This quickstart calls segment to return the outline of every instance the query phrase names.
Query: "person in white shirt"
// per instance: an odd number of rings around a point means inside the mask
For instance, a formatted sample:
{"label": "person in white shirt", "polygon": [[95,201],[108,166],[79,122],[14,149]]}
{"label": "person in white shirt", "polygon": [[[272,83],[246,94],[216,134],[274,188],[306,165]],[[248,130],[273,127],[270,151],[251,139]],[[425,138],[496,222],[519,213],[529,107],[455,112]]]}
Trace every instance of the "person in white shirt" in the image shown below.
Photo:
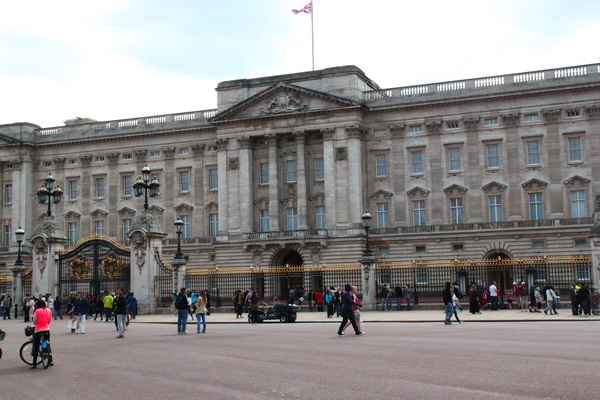
{"label": "person in white shirt", "polygon": [[550,311],[550,315],[557,314],[558,314],[554,308],[554,304],[556,296],[554,291],[552,287],[547,287],[546,290],[546,298],[547,306],[545,310],[544,311],[545,314],[548,314],[548,311]]}
{"label": "person in white shirt", "polygon": [[497,311],[498,309],[498,292],[496,284],[496,281],[493,281],[491,285],[489,287],[490,299],[491,311]]}

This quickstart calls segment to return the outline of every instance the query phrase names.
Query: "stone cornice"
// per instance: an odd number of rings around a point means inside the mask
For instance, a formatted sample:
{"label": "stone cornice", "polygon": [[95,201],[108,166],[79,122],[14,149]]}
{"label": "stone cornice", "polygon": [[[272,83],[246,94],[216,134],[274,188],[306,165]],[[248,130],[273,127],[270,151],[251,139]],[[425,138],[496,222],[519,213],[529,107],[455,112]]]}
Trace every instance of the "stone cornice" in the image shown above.
{"label": "stone cornice", "polygon": [[366,139],[367,135],[367,129],[360,125],[356,125],[354,126],[346,127],[345,129],[348,136],[348,138],[356,138],[362,140]]}

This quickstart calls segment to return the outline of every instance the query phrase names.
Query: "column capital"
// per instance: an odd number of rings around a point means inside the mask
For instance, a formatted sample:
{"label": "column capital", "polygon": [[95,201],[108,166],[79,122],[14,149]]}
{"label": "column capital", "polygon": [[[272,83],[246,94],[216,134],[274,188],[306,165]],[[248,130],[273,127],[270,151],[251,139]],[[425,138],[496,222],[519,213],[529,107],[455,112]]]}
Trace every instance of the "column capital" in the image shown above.
{"label": "column capital", "polygon": [[327,127],[329,128],[323,128],[319,131],[321,132],[323,136],[323,140],[330,140],[332,139],[335,132],[335,128],[331,127]]}
{"label": "column capital", "polygon": [[362,125],[356,125],[354,126],[346,127],[346,131],[349,138],[356,138],[362,140],[366,139],[367,131]]}
{"label": "column capital", "polygon": [[67,158],[54,158],[53,160],[55,168],[60,168],[64,167],[64,166],[66,159]]}
{"label": "column capital", "polygon": [[192,145],[191,147],[192,153],[194,157],[198,156],[202,156],[205,150],[205,147],[207,147],[203,144],[198,144],[196,145]]}
{"label": "column capital", "polygon": [[242,137],[237,139],[239,149],[248,149],[252,147],[252,139],[253,138],[245,136],[247,137]]}
{"label": "column capital", "polygon": [[223,151],[227,150],[228,139],[217,139],[216,142],[217,150],[219,151]]}
{"label": "column capital", "polygon": [[172,158],[174,155],[176,148],[174,147],[166,147],[161,149],[163,153],[165,158]]}
{"label": "column capital", "polygon": [[304,130],[295,130],[293,131],[292,132],[292,136],[293,135],[295,139],[297,144],[303,144],[305,143],[306,135],[306,131]]}
{"label": "column capital", "polygon": [[134,151],[134,157],[136,161],[141,161],[145,160],[147,152],[147,150],[138,150]]}
{"label": "column capital", "polygon": [[108,162],[111,164],[114,164],[118,162],[120,153],[116,152],[110,152],[112,153],[107,153],[106,156],[108,158]]}

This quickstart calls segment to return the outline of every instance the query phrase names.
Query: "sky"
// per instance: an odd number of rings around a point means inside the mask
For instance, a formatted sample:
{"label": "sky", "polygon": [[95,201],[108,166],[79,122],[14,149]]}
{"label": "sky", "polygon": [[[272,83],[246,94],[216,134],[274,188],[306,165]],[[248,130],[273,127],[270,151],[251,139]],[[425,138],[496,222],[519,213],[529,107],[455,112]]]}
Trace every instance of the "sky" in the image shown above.
{"label": "sky", "polygon": [[[66,119],[85,117],[105,121],[209,109],[217,107],[216,85],[223,81],[308,71],[312,70],[311,49],[311,14],[294,15],[290,10],[303,8],[310,0],[104,0],[100,1],[62,0],[0,0],[0,124],[28,122],[44,127],[62,126]],[[600,0],[418,0],[314,0],[315,69],[355,64],[382,88],[388,88],[598,63],[600,51],[594,44],[600,36]]]}

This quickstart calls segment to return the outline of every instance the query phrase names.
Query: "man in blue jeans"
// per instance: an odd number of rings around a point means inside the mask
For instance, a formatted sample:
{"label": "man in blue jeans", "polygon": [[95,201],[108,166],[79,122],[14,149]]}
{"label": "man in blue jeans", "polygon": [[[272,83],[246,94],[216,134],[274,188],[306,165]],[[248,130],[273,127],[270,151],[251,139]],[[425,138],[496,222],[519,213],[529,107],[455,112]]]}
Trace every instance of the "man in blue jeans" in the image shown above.
{"label": "man in blue jeans", "polygon": [[452,299],[452,295],[451,282],[446,282],[446,286],[442,294],[445,307],[445,323],[446,325],[450,325],[452,324],[450,320],[452,318],[454,311]]}
{"label": "man in blue jeans", "polygon": [[180,291],[175,301],[175,306],[177,310],[178,319],[177,322],[177,328],[178,334],[189,334],[186,330],[186,325],[188,317],[188,310],[189,308],[187,296],[187,290],[184,286]]}
{"label": "man in blue jeans", "polygon": [[343,330],[349,320],[350,321],[355,331],[356,335],[361,336],[365,333],[360,331],[359,332],[354,313],[352,309],[352,306],[362,307],[362,305],[353,301],[352,293],[350,293],[352,288],[350,284],[345,284],[345,290],[341,296],[341,315],[343,319],[338,330],[338,336],[345,336]]}

